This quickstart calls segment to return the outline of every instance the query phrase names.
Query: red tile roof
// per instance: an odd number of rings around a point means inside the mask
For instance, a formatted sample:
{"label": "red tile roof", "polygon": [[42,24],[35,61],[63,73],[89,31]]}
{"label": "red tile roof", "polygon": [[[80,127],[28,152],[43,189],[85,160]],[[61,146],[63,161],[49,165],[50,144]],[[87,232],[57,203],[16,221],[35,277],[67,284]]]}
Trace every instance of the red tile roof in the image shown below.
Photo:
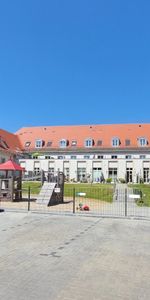
{"label": "red tile roof", "polygon": [[[84,148],[84,143],[86,139],[90,138],[94,140],[94,144],[93,148],[112,148],[111,142],[113,137],[119,138],[120,144],[119,148],[126,148],[125,141],[127,139],[129,139],[131,143],[127,148],[134,148],[138,147],[138,138],[143,137],[147,139],[150,145],[150,124],[114,124],[112,125],[93,125],[61,126],[50,126],[30,127],[22,128],[16,132],[16,137],[18,137],[21,144],[21,148],[24,149],[26,142],[31,142],[30,146],[26,149],[31,149],[31,150],[35,148],[35,140],[40,139],[44,141],[44,145],[41,149],[47,149],[46,145],[48,141],[52,142],[50,149],[55,148],[59,148],[59,142],[62,138],[68,141],[68,149],[73,148],[71,145],[72,140],[77,140],[77,148]],[[97,141],[102,139],[102,146],[97,146]]]}
{"label": "red tile roof", "polygon": [[2,129],[0,129],[0,150],[2,151],[15,153],[19,151],[20,151],[21,147],[21,146],[18,136],[11,133]]}

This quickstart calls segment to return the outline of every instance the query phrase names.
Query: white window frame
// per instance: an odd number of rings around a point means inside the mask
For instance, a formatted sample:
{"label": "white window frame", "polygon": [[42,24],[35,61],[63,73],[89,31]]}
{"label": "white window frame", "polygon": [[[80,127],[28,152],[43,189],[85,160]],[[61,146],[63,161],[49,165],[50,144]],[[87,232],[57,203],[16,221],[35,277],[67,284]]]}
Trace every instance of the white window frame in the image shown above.
{"label": "white window frame", "polygon": [[88,147],[86,148],[91,147],[93,146],[93,139],[91,138],[87,138],[85,141],[85,147]]}
{"label": "white window frame", "polygon": [[112,147],[119,147],[120,143],[120,139],[118,137],[114,137],[113,139],[112,137]]}
{"label": "white window frame", "polygon": [[147,146],[147,139],[145,137],[142,137],[138,138],[138,143],[140,147],[144,147]]}
{"label": "white window frame", "polygon": [[66,148],[67,146],[67,140],[65,139],[61,139],[59,142],[60,149],[61,148]]}
{"label": "white window frame", "polygon": [[38,138],[35,142],[35,148],[42,148],[43,144],[43,140],[39,139]]}

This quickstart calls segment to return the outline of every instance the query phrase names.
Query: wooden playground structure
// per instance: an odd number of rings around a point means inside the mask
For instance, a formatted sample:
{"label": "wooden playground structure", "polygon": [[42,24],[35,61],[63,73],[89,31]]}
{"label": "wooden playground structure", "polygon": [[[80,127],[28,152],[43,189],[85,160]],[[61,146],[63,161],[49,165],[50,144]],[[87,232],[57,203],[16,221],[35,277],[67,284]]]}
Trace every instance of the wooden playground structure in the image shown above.
{"label": "wooden playground structure", "polygon": [[22,173],[24,170],[24,168],[20,167],[20,166],[10,159],[6,162],[2,164],[0,164],[0,200],[10,201],[14,201],[21,200],[22,198]]}

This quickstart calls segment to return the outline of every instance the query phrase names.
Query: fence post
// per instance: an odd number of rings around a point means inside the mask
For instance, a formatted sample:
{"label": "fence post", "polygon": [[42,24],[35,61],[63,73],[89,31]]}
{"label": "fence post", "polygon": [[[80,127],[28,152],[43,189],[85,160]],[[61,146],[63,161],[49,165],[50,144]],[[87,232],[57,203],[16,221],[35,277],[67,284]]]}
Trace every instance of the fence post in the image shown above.
{"label": "fence post", "polygon": [[125,216],[127,216],[127,187],[125,190]]}
{"label": "fence post", "polygon": [[75,188],[73,188],[73,212],[75,215]]}
{"label": "fence post", "polygon": [[28,188],[28,211],[30,211],[30,185]]}

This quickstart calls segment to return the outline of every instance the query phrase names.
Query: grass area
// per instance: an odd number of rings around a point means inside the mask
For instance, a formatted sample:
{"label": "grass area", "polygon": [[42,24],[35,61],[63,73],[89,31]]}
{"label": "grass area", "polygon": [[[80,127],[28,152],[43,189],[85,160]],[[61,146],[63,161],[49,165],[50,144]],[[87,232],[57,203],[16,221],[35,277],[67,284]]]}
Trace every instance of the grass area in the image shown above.
{"label": "grass area", "polygon": [[27,181],[23,182],[22,187],[23,189],[23,193],[25,193],[25,195],[28,191],[29,186],[30,186],[31,192],[31,194],[39,194],[41,187],[41,182],[33,181]]}
{"label": "grass area", "polygon": [[137,205],[141,206],[145,206],[150,207],[150,185],[142,184],[131,184],[133,185],[129,185],[134,191],[135,195],[136,193],[141,195],[141,199],[137,200]]}
{"label": "grass area", "polygon": [[[66,183],[64,187],[64,196],[69,197],[69,196],[73,196],[73,192],[75,191],[76,198],[80,198],[79,197],[78,193],[86,193],[85,199],[86,198],[88,198],[95,199],[103,201],[112,202],[113,198],[113,185],[109,184],[70,184]],[[33,182],[23,182],[23,189],[29,190],[28,189],[29,185],[30,186],[31,192],[31,194],[38,194],[40,191],[41,187],[41,183],[32,181]]]}
{"label": "grass area", "polygon": [[73,190],[75,190],[76,199],[77,198],[81,197],[77,194],[82,193],[86,193],[86,196],[85,194],[84,198],[101,200],[102,201],[112,202],[113,198],[113,185],[109,184],[84,184],[80,183],[82,184],[65,184],[64,191],[64,195],[66,196],[70,196],[72,192],[73,195]]}

